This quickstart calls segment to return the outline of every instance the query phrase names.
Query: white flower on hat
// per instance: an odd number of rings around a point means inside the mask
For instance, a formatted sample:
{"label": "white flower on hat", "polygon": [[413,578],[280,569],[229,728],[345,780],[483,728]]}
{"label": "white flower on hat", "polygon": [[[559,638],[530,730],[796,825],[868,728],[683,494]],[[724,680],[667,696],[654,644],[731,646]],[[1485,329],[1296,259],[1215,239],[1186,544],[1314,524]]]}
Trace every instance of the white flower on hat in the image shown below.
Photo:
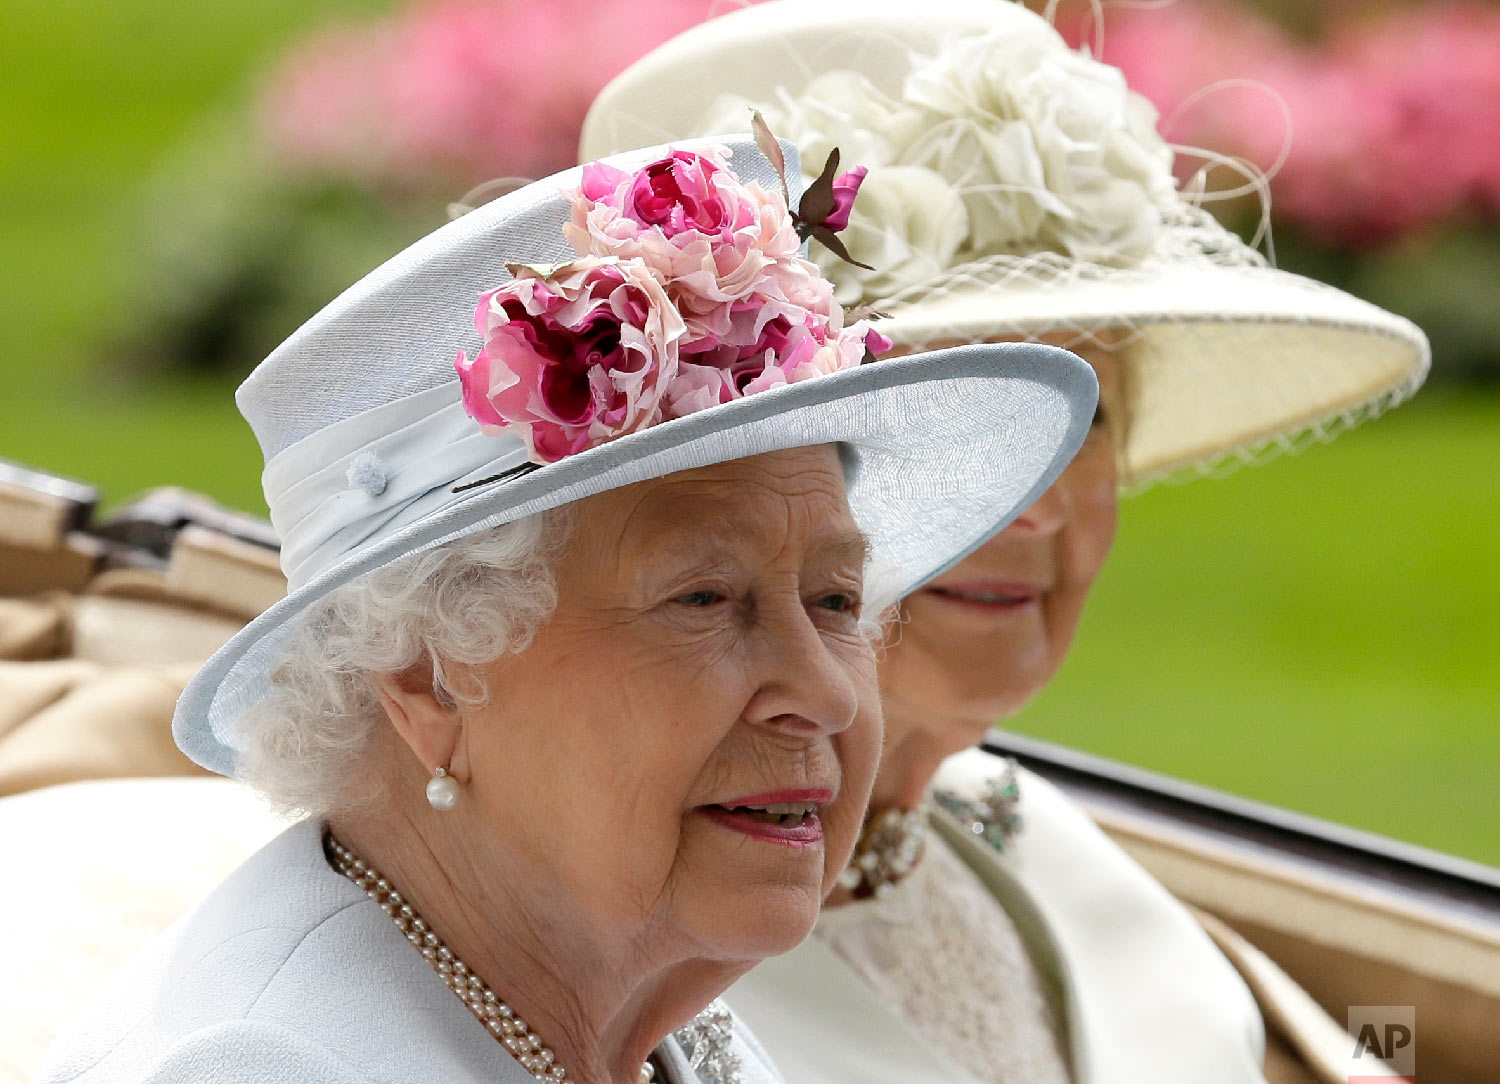
{"label": "white flower on hat", "polygon": [[777,133],[795,143],[804,163],[823,162],[836,147],[850,160],[877,167],[860,188],[860,214],[842,235],[851,257],[874,270],[858,269],[832,252],[815,248],[810,257],[835,288],[837,301],[846,305],[883,295],[928,278],[951,265],[969,230],[967,211],[958,192],[942,175],[924,167],[897,164],[920,136],[926,120],[923,111],[885,95],[862,74],[848,69],[820,74],[796,97],[781,89],[774,103],[754,103],[740,95],[721,95],[701,128],[713,132],[741,129],[752,110],[761,110]]}
{"label": "white flower on hat", "polygon": [[[792,95],[780,88],[775,105],[763,110],[778,133],[795,142],[804,162],[811,167],[824,160],[836,146],[851,161],[885,165],[899,161],[904,150],[920,137],[924,119],[921,111],[880,91],[864,74],[853,70],[837,70],[817,75],[800,94]],[[743,126],[748,108],[761,106],[742,97],[724,95],[719,99],[715,123],[727,125],[723,130],[730,131]],[[782,117],[796,129],[795,136],[786,136],[776,119]]]}
{"label": "white flower on hat", "polygon": [[[1129,90],[1120,71],[1066,48],[1022,54],[1008,37],[955,42],[952,64],[930,66],[913,73],[908,89],[917,98],[947,91],[947,102],[957,107],[960,94],[968,99],[972,115],[986,131],[1010,136],[1014,145],[1032,147],[1040,160],[1045,188],[1036,198],[1048,211],[1032,241],[1040,248],[1064,252],[1082,260],[1117,265],[1137,262],[1150,251],[1161,228],[1162,213],[1177,206],[1177,195],[1172,173],[1173,153],[1156,130],[1157,112],[1147,100]],[[975,244],[982,255],[988,248]]]}
{"label": "white flower on hat", "polygon": [[[876,270],[864,272],[820,253],[814,256],[844,302],[884,298],[952,267],[993,255],[1056,252],[1081,261],[1118,266],[1132,265],[1149,255],[1163,229],[1163,215],[1180,206],[1172,171],[1173,152],[1156,131],[1157,113],[1146,99],[1128,89],[1119,71],[1072,49],[1040,18],[993,33],[949,38],[934,56],[915,58],[896,99],[858,72],[843,70],[821,74],[795,96],[781,90],[773,102],[754,103],[778,132],[798,145],[807,161],[817,161],[837,144],[871,169],[862,192],[862,222],[845,237],[851,254]],[[726,96],[717,101],[707,127],[728,129],[742,124],[747,100]]]}
{"label": "white flower on hat", "polygon": [[953,265],[970,232],[970,222],[963,198],[941,174],[925,167],[896,165],[870,172],[860,192],[860,215],[851,222],[843,237],[852,257],[874,269],[870,272],[818,250],[811,255],[825,276],[833,283],[839,304],[854,305],[862,299],[888,296],[912,283],[926,281]]}

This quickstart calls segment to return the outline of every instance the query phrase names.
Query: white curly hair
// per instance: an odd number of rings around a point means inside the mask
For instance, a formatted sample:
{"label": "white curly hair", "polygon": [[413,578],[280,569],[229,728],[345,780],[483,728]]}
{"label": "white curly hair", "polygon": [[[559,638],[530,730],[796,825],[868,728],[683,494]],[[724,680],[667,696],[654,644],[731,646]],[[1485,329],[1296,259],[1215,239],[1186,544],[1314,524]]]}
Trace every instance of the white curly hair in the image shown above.
{"label": "white curly hair", "polygon": [[429,668],[436,696],[457,706],[476,707],[488,694],[464,668],[488,663],[505,653],[524,649],[556,605],[552,561],[570,531],[567,505],[409,555],[335,590],[306,612],[270,667],[271,693],[240,719],[246,743],[241,760],[245,777],[283,811],[322,814],[344,810],[380,796],[380,781],[358,767],[384,716],[370,674],[404,672],[417,667]]}

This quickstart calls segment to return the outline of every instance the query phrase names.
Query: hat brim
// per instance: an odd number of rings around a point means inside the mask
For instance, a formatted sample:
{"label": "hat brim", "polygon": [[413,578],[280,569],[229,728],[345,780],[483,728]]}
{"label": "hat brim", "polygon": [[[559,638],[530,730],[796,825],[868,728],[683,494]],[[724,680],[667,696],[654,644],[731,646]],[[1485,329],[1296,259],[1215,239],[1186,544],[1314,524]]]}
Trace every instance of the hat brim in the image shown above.
{"label": "hat brim", "polygon": [[1275,268],[1152,260],[1125,270],[1075,266],[1067,281],[987,270],[981,275],[951,277],[939,286],[912,291],[883,304],[890,315],[880,328],[897,343],[912,348],[999,338],[1025,339],[1045,335],[1070,346],[1107,330],[1129,371],[1125,383],[1128,420],[1121,452],[1121,485],[1136,486],[1189,470],[1209,472],[1227,461],[1250,459],[1309,437],[1324,438],[1403,401],[1419,388],[1431,365],[1427,339],[1413,323],[1332,287]]}
{"label": "hat brim", "polygon": [[[442,509],[338,563],[277,603],[227,642],[191,680],[178,703],[172,727],[178,744],[194,762],[221,775],[236,775],[238,717],[267,693],[270,667],[303,611],[333,590],[408,554],[622,486],[682,471],[789,448],[835,443],[841,450],[850,509],[880,559],[900,570],[908,592],[960,560],[1026,508],[1055,480],[1088,435],[1097,397],[1096,377],[1086,363],[1066,351],[1034,343],[964,345],[870,364],[770,390],[631,434],[509,480],[458,492]],[[456,484],[460,486],[494,472],[482,467]]]}

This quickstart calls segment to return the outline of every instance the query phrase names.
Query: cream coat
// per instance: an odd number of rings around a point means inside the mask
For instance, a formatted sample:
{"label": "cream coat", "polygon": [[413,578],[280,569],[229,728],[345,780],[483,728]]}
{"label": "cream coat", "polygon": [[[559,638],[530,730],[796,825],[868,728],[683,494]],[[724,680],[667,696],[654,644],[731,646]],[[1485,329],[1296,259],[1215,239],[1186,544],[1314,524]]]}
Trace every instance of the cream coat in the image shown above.
{"label": "cream coat", "polygon": [[[54,1048],[38,1078],[44,1084],[281,1084],[534,1084],[533,1080],[477,1022],[383,912],[365,893],[329,867],[322,854],[320,824],[307,820],[290,828],[244,864],[200,905],[137,956]],[[781,1084],[764,1052],[737,1028],[742,1084]],[[669,1084],[698,1084],[680,1048],[670,1040],[660,1048]]]}
{"label": "cream coat", "polygon": [[[1010,913],[1043,976],[1061,990],[1074,1084],[1263,1084],[1264,1033],[1252,995],[1187,911],[1091,822],[1078,806],[1045,780],[1023,770],[1020,774],[1022,828],[1002,854],[965,832],[948,815],[935,811],[931,823]],[[767,961],[731,988],[726,1000],[754,1031],[786,1076],[797,1084],[974,1084],[974,1079],[907,1026],[816,936],[786,956]],[[976,795],[1000,765],[996,759],[976,749],[947,761],[937,777],[937,785]]]}

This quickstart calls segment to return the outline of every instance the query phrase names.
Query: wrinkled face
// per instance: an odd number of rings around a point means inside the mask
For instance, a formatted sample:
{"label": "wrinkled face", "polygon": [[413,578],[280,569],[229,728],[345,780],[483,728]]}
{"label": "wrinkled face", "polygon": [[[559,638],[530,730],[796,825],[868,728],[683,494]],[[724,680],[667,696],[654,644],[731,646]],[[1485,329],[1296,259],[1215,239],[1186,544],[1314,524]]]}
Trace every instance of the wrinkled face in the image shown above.
{"label": "wrinkled face", "polygon": [[507,868],[527,870],[534,911],[561,930],[588,929],[609,946],[665,935],[689,954],[749,961],[789,949],[809,934],[822,900],[852,850],[871,788],[881,739],[875,649],[858,625],[865,544],[849,511],[835,449],[826,446],[778,452],[675,474],[580,501],[577,529],[555,567],[558,600],[555,613],[528,648],[482,670],[492,697],[467,726],[470,780],[463,801],[476,802]]}
{"label": "wrinkled face", "polygon": [[[991,723],[1017,711],[1038,693],[1059,667],[1073,639],[1089,590],[1111,547],[1116,523],[1116,451],[1110,428],[1123,422],[1123,389],[1118,359],[1103,347],[1074,347],[1096,370],[1100,386],[1100,412],[1082,450],[1043,497],[972,555],[903,602],[901,625],[893,630],[882,667],[882,684],[893,726],[897,715],[940,728],[956,719]],[[951,743],[958,749],[979,739],[976,733]]]}

